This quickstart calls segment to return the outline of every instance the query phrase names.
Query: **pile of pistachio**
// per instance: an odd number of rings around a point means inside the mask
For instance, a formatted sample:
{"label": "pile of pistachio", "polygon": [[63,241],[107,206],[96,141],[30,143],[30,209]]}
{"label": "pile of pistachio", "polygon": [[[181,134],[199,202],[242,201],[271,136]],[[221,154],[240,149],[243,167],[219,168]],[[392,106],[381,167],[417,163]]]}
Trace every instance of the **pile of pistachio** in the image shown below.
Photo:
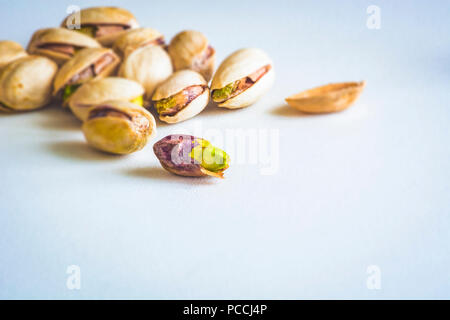
{"label": "pile of pistachio", "polygon": [[[38,109],[56,100],[83,122],[82,129],[88,144],[101,151],[116,154],[128,154],[141,150],[156,133],[156,123],[154,117],[147,109],[153,108],[163,122],[174,124],[194,117],[206,107],[211,99],[220,107],[232,109],[246,107],[254,103],[268,91],[274,82],[274,67],[269,57],[261,49],[241,49],[229,55],[215,71],[216,53],[206,37],[198,31],[185,31],[178,33],[167,46],[164,37],[160,32],[150,28],[140,28],[136,18],[126,9],[112,7],[96,7],[80,10],[79,15],[79,25],[74,25],[75,15],[66,17],[59,28],[49,28],[35,31],[25,51],[18,43],[10,41],[0,41],[0,111],[8,112],[33,110]],[[223,173],[229,166],[229,156],[206,140],[188,135],[169,135],[154,145],[154,152],[165,169],[176,174],[186,176],[208,176],[223,177]],[[306,91],[286,99],[288,104],[304,112],[320,113],[344,110],[356,99],[364,86],[362,82],[334,84]]]}

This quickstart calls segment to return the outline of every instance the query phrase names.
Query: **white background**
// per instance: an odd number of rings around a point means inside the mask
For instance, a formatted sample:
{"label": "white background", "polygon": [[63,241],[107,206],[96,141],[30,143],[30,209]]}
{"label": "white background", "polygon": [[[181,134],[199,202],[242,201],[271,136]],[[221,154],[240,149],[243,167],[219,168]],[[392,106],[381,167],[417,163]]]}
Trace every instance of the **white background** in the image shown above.
{"label": "white background", "polygon": [[[104,3],[121,5],[134,12],[142,25],[159,29],[169,39],[182,29],[196,29],[204,32],[217,50],[219,61],[235,50],[244,47],[261,47],[273,58],[277,74],[275,86],[260,102],[244,110],[230,111],[210,107],[193,120],[177,125],[159,125],[157,137],[142,151],[126,157],[109,156],[86,146],[78,120],[56,106],[32,113],[0,116],[0,298],[64,298],[236,299],[365,298],[450,298],[449,180],[450,176],[449,119],[450,46],[448,39],[450,6],[448,1],[149,1],[1,1],[0,38],[19,41],[25,46],[35,29],[59,25],[69,4],[84,6]],[[171,175],[162,169],[152,151],[153,142],[171,133],[191,133],[201,126],[205,138],[222,147],[228,142],[220,138],[226,131],[236,129],[279,130],[279,169],[272,175],[261,175],[261,164],[232,164],[224,180],[183,178]],[[367,88],[353,107],[342,113],[322,116],[307,116],[287,107],[283,99],[296,92],[331,82],[367,80]],[[68,290],[66,269],[70,264],[81,267],[81,290]],[[375,264],[381,269],[381,290],[368,290],[366,268]],[[381,8],[381,30],[367,29],[367,7],[374,4]],[[228,149],[233,160],[239,156]]]}

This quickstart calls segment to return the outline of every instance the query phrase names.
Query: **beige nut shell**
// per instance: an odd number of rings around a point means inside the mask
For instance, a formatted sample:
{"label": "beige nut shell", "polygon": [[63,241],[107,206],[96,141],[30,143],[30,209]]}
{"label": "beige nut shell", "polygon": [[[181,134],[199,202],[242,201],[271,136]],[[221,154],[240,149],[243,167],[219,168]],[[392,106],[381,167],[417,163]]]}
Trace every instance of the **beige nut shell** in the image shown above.
{"label": "beige nut shell", "polygon": [[0,102],[6,106],[15,110],[22,111],[36,109],[44,106],[50,102],[51,96],[52,83],[58,68],[56,64],[51,60],[47,58],[39,56],[27,56],[14,61],[3,68],[0,74]]}
{"label": "beige nut shell", "polygon": [[223,107],[231,109],[246,107],[254,103],[272,87],[275,76],[274,66],[271,60],[266,53],[259,49],[253,48],[247,48],[245,49],[241,49],[233,53],[225,59],[219,67],[214,76],[211,85],[211,91],[217,89],[221,89],[229,84],[246,77],[261,68],[267,65],[271,65],[271,69],[260,79],[248,89],[236,96],[223,102],[218,104],[219,107]]}
{"label": "beige nut shell", "polygon": [[19,43],[13,41],[9,41],[7,40],[5,41],[0,41],[0,68],[4,67],[6,65],[11,62],[20,58],[28,56],[25,50]]}
{"label": "beige nut shell", "polygon": [[122,57],[126,57],[132,52],[139,48],[146,46],[150,42],[164,37],[159,31],[151,28],[139,28],[130,30],[118,37],[114,44],[113,48],[116,53]]}
{"label": "beige nut shell", "polygon": [[144,88],[138,83],[132,80],[115,77],[109,77],[101,79],[97,79],[89,81],[84,84],[74,93],[69,102],[69,107],[76,117],[82,121],[85,121],[91,107],[111,100],[130,101],[144,94]]}
{"label": "beige nut shell", "polygon": [[115,62],[112,63],[101,72],[101,74],[97,75],[96,78],[101,78],[106,77],[114,73],[120,61],[119,57],[115,54],[113,50],[106,48],[88,48],[81,50],[71,59],[64,64],[59,71],[55,79],[54,86],[53,94],[57,95],[58,93],[72,77],[85,69],[94,63],[104,55],[108,53],[115,57]]}
{"label": "beige nut shell", "polygon": [[102,46],[94,39],[81,33],[62,28],[47,28],[36,31],[33,35],[27,49],[30,54],[43,55],[53,60],[60,65],[62,64],[71,58],[70,56],[63,53],[54,51],[39,47],[45,44],[65,44],[82,48],[98,48]]}
{"label": "beige nut shell", "polygon": [[303,112],[316,114],[321,113],[325,113],[338,112],[346,109],[354,103],[365,87],[365,81],[360,82],[353,82],[335,83],[322,86],[307,90],[291,96],[285,99],[289,105]]}
{"label": "beige nut shell", "polygon": [[[200,85],[207,86],[206,80],[197,72],[190,70],[182,70],[174,73],[164,82],[157,88],[152,98],[153,101],[157,101],[163,99],[168,98],[180,92],[189,86]],[[210,93],[209,88],[206,88],[203,93],[192,101],[175,115],[173,116],[160,116],[159,119],[167,123],[177,123],[192,118],[201,112],[208,104]]]}
{"label": "beige nut shell", "polygon": [[146,94],[146,99],[150,100],[157,86],[163,82],[172,74],[173,70],[170,58],[164,49],[158,46],[150,46],[137,49],[127,57],[126,57],[121,66],[119,72],[119,76],[139,82],[145,88]]}

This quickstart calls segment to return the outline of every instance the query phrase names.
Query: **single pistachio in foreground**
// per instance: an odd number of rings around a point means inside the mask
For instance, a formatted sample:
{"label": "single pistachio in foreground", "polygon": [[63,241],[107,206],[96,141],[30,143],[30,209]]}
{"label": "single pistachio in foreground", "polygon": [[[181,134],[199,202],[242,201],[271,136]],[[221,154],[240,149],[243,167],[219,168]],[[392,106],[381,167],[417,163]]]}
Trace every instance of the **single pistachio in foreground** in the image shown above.
{"label": "single pistachio in foreground", "polygon": [[92,8],[87,8],[68,16],[62,23],[61,27],[78,31],[95,39],[103,45],[108,47],[111,46],[118,37],[128,30],[136,28],[139,26],[137,21],[133,14],[123,8],[111,7],[90,7]]}
{"label": "single pistachio in foreground", "polygon": [[164,169],[170,172],[178,175],[192,177],[212,176],[223,179],[225,170],[229,167],[230,159],[226,152],[212,145],[209,141],[189,135],[170,135],[157,142],[153,148],[154,152]]}
{"label": "single pistachio in foreground", "polygon": [[141,107],[130,102],[118,101],[110,101],[101,104],[90,109],[87,119],[83,124],[82,129],[88,144],[97,149],[106,152],[114,154],[129,154],[140,150],[146,145],[148,141],[156,132],[156,125],[154,117],[148,111]]}
{"label": "single pistachio in foreground", "polygon": [[69,106],[74,115],[82,121],[86,121],[91,107],[101,104],[107,101],[115,100],[131,102],[142,107],[143,103],[144,88],[138,83],[132,80],[116,77],[106,77],[108,78],[97,79],[89,81],[84,84],[74,93],[69,102]]}
{"label": "single pistachio in foreground", "polygon": [[113,49],[117,54],[123,58],[127,56],[137,49],[148,46],[165,46],[165,41],[164,36],[158,31],[154,29],[150,28],[139,28],[130,30],[118,37],[114,44]]}
{"label": "single pistachio in foreground", "polygon": [[0,73],[0,109],[7,112],[16,111],[26,111],[36,109],[44,106],[50,102],[51,98],[52,83],[58,68],[56,64],[51,60],[47,58],[39,56],[28,56],[15,60],[4,67]]}
{"label": "single pistachio in foreground", "polygon": [[303,112],[316,114],[325,113],[338,112],[346,109],[354,103],[365,87],[365,81],[360,82],[352,82],[336,83],[318,87],[293,95],[285,99],[289,105]]}
{"label": "single pistachio in foreground", "polygon": [[19,43],[12,41],[4,40],[6,41],[0,41],[0,68],[4,67],[5,66],[9,63],[20,58],[26,57],[27,55],[26,51],[25,50]]}
{"label": "single pistachio in foreground", "polygon": [[214,76],[211,85],[212,97],[213,101],[217,103],[219,107],[223,107],[233,109],[246,107],[254,103],[272,87],[275,77],[273,64],[269,57],[260,49],[251,49],[242,49],[235,52],[225,59],[219,67]]}
{"label": "single pistachio in foreground", "polygon": [[201,112],[207,105],[209,101],[209,89],[205,80],[199,73],[191,70],[181,70],[173,74],[157,88],[152,98],[153,105],[158,113],[161,121],[169,123],[177,123],[192,118]]}
{"label": "single pistachio in foreground", "polygon": [[175,71],[186,69],[190,69],[200,73],[208,82],[211,78],[214,71],[216,54],[215,49],[210,44],[208,39],[202,33],[197,31],[188,30],[179,33],[173,38],[168,47],[168,51],[174,65]]}

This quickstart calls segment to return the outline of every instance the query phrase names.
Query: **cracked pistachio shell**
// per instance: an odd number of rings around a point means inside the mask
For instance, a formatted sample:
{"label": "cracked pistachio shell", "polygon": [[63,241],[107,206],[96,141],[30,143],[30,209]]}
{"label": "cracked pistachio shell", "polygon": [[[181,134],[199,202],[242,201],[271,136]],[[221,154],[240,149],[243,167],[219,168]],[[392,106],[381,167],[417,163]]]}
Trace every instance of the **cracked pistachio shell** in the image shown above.
{"label": "cracked pistachio shell", "polygon": [[4,111],[24,111],[36,109],[44,106],[50,102],[51,96],[52,83],[58,68],[56,64],[51,60],[47,58],[39,56],[27,56],[14,61],[5,66],[0,73],[0,108]]}
{"label": "cracked pistachio shell", "polygon": [[119,72],[119,76],[139,82],[145,88],[146,94],[146,99],[150,100],[157,86],[163,82],[172,74],[173,70],[170,58],[164,49],[158,46],[151,46],[137,49],[127,57],[126,57],[121,66]]}
{"label": "cracked pistachio shell", "polygon": [[114,44],[113,49],[119,56],[124,57],[128,56],[130,53],[139,48],[152,45],[163,45],[164,41],[164,36],[158,31],[154,29],[150,28],[139,28],[137,29],[130,30],[118,37]]}
{"label": "cracked pistachio shell", "polygon": [[205,87],[205,91],[189,103],[186,106],[173,116],[160,116],[160,120],[169,123],[177,123],[192,118],[201,112],[207,105],[209,101],[209,89],[205,80],[199,73],[191,70],[182,70],[174,73],[164,82],[157,88],[152,98],[153,102],[164,99],[170,98],[170,97],[180,93],[185,89],[191,86],[199,85]]}
{"label": "cracked pistachio shell", "polygon": [[[134,15],[130,12],[122,8],[114,7],[91,7],[72,14],[65,18],[61,25],[62,28],[74,29],[75,24],[80,23],[81,27],[85,26],[106,25],[119,25],[124,26],[128,29],[134,29],[140,27]],[[116,39],[127,30],[95,38],[100,43],[105,46],[112,46]],[[77,22],[76,15],[79,14],[79,22]]]}
{"label": "cracked pistachio shell", "polygon": [[86,121],[91,107],[104,103],[104,102],[113,100],[117,101],[128,101],[130,102],[144,95],[144,88],[138,83],[134,81],[122,78],[114,77],[108,77],[101,79],[96,79],[85,83],[71,96],[69,103],[69,107],[76,117],[82,121]]}
{"label": "cracked pistachio shell", "polygon": [[88,144],[97,149],[106,152],[116,154],[129,154],[141,150],[152,136],[156,134],[156,126],[154,117],[144,108],[129,102],[119,101],[110,101],[91,108],[88,119],[83,124],[82,129]]}
{"label": "cracked pistachio shell", "polygon": [[344,110],[351,106],[359,96],[365,87],[365,81],[360,82],[350,82],[329,84],[304,91],[286,98],[286,102],[291,106],[305,113],[315,113],[313,114],[338,112]]}
{"label": "cracked pistachio shell", "polygon": [[254,103],[262,97],[272,86],[274,81],[275,75],[273,64],[271,60],[266,53],[259,49],[253,48],[247,48],[245,49],[241,49],[233,53],[225,59],[219,67],[214,76],[211,85],[211,91],[223,88],[236,81],[244,78],[261,68],[267,65],[271,65],[271,69],[249,88],[236,96],[223,102],[218,104],[219,107],[223,107],[233,109],[246,107]]}
{"label": "cracked pistachio shell", "polygon": [[0,41],[0,68],[4,67],[4,66],[13,61],[23,57],[27,56],[27,54],[23,47],[20,44],[13,41]]}
{"label": "cracked pistachio shell", "polygon": [[[179,33],[173,38],[168,47],[168,51],[172,59],[173,64],[176,71],[184,69],[191,69],[201,74],[208,81],[210,80],[214,71],[216,55],[215,50],[211,47],[208,39],[202,33],[197,31],[188,30]],[[208,50],[212,50],[209,57],[205,57],[208,55]]]}
{"label": "cracked pistachio shell", "polygon": [[60,90],[75,76],[93,64],[106,54],[110,54],[114,58],[114,62],[109,65],[98,75],[94,78],[101,78],[106,77],[112,75],[115,71],[120,61],[119,57],[111,49],[103,48],[87,48],[76,53],[74,57],[65,63],[60,69],[55,79],[54,86],[53,94],[57,95]]}
{"label": "cracked pistachio shell", "polygon": [[170,135],[157,142],[153,147],[154,152],[164,169],[170,172],[178,175],[192,177],[213,176],[219,178],[223,178],[225,170],[229,168],[230,159],[226,152],[212,145],[209,141],[189,135]]}
{"label": "cracked pistachio shell", "polygon": [[67,45],[75,47],[77,50],[85,48],[98,48],[102,46],[94,39],[79,32],[74,31],[62,28],[48,28],[46,29],[42,29],[35,32],[31,39],[27,49],[30,54],[42,55],[51,59],[60,65],[71,59],[73,55],[42,48],[42,46],[54,44]]}

